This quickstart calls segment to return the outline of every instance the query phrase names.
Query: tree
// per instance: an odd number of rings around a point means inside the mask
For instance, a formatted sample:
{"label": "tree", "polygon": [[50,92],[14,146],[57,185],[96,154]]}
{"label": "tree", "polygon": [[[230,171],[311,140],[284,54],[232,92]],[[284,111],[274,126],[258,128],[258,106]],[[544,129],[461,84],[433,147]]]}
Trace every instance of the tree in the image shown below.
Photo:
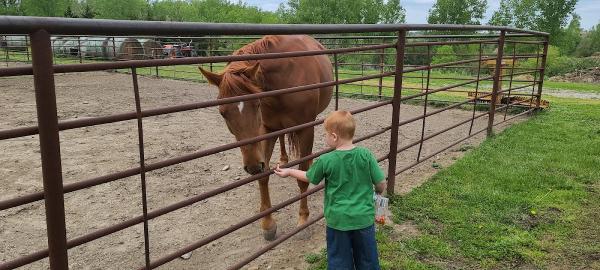
{"label": "tree", "polygon": [[429,10],[428,23],[433,24],[453,24],[476,25],[481,24],[480,21],[483,17],[487,6],[487,0],[437,0],[433,7]]}
{"label": "tree", "polygon": [[573,55],[576,49],[582,38],[581,18],[578,14],[573,14],[573,17],[567,28],[566,28],[560,36],[560,40],[559,45],[560,50],[563,55]]}
{"label": "tree", "polygon": [[161,1],[157,1],[153,3],[152,8],[153,15],[152,20],[168,21],[189,21],[193,18],[192,14],[187,13],[190,7],[190,3],[186,1],[178,0],[165,0]]}
{"label": "tree", "polygon": [[87,2],[87,0],[69,0],[70,4],[68,5],[64,15],[64,17],[83,18],[94,18],[95,15],[94,12],[90,6]]}
{"label": "tree", "polygon": [[83,7],[81,10],[80,17],[83,18],[94,18],[96,14],[90,6],[89,4],[85,3],[84,5],[83,3]]}
{"label": "tree", "polygon": [[438,64],[447,63],[451,62],[458,61],[458,57],[455,52],[452,46],[448,45],[444,45],[444,46],[439,47],[435,50],[435,54],[432,59],[432,63],[430,64]]}
{"label": "tree", "polygon": [[499,9],[493,13],[493,14],[488,24],[492,25],[503,26],[508,26],[512,24],[513,22],[513,18],[514,14],[512,12],[510,0],[501,0]]}
{"label": "tree", "polygon": [[535,20],[537,29],[544,30],[552,35],[556,35],[561,32],[561,28],[565,26],[567,22],[568,17],[573,13],[578,0],[555,0],[551,1],[543,0],[537,0],[536,2],[539,13]]}
{"label": "tree", "polygon": [[[289,23],[308,23],[312,24],[343,23],[344,17],[341,10],[347,0],[338,1],[304,0],[288,0],[287,5],[281,4],[278,11],[282,19]],[[337,10],[340,11],[336,14],[333,10]]]}
{"label": "tree", "polygon": [[97,18],[114,19],[137,20],[144,20],[147,16],[148,2],[144,0],[88,0],[88,3],[91,7]]}
{"label": "tree", "polygon": [[600,23],[587,32],[584,33],[581,41],[578,45],[575,52],[576,55],[582,57],[587,57],[597,52],[600,52]]}
{"label": "tree", "polygon": [[67,7],[72,3],[68,0],[22,0],[21,5],[24,15],[31,16],[57,17],[62,17],[67,9]]}
{"label": "tree", "polygon": [[405,9],[401,5],[399,0],[388,0],[384,7],[384,8],[381,12],[381,22],[387,24],[391,24],[404,23],[406,15]]}
{"label": "tree", "polygon": [[489,24],[496,25],[515,26],[513,27],[531,29],[550,33],[554,40],[550,39],[552,44],[556,44],[560,41],[557,39],[563,28],[566,24],[568,18],[572,15],[575,6],[578,0],[554,0],[550,1],[546,0],[501,0],[500,9],[495,11]]}
{"label": "tree", "polygon": [[69,5],[66,10],[63,17],[70,18],[77,18],[77,16],[72,10],[71,6]]}
{"label": "tree", "polygon": [[20,4],[20,0],[0,0],[0,15],[20,15],[21,13]]}
{"label": "tree", "polygon": [[352,24],[361,23],[365,24],[386,23],[395,23],[404,22],[405,12],[400,4],[399,0],[390,0],[386,2],[382,0],[288,0],[287,4],[280,4],[277,14],[283,22],[294,23],[327,24]]}

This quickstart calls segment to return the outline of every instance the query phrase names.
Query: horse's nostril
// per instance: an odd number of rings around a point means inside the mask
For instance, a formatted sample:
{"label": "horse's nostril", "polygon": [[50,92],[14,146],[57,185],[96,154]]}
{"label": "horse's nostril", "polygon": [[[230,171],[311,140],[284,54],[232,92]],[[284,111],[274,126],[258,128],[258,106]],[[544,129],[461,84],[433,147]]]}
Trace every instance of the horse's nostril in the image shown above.
{"label": "horse's nostril", "polygon": [[260,163],[256,165],[244,166],[244,170],[249,174],[253,175],[258,174],[264,172],[264,163]]}

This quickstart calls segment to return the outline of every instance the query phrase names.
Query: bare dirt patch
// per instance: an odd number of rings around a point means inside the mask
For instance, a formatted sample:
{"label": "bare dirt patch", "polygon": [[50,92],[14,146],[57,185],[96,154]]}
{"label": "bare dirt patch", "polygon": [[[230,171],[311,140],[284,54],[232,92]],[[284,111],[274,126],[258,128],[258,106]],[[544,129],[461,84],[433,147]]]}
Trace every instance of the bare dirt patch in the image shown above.
{"label": "bare dirt patch", "polygon": [[[260,200],[255,182],[154,219],[149,222],[152,261],[227,227],[257,212]],[[136,120],[65,131],[60,134],[63,176],[65,183],[72,183],[138,166],[139,161]],[[144,118],[146,162],[151,163],[235,141],[215,107],[198,110]],[[247,177],[242,169],[239,150],[235,149],[147,173],[148,202],[149,210],[161,208],[232,182],[238,177]],[[67,237],[71,239],[140,215],[142,210],[140,180],[138,175],[65,195]],[[131,77],[127,75],[103,72],[56,75],[58,115],[61,120],[114,114],[135,111]],[[131,269],[143,266],[144,260],[142,224],[140,224],[114,234],[69,250],[69,263],[72,269]],[[39,142],[37,135],[0,141],[0,201],[42,190]],[[0,212],[0,261],[5,262],[47,247],[43,201]],[[256,223],[196,250],[189,260],[175,260],[160,269],[223,269],[267,244]],[[0,130],[37,124],[32,76],[0,79]],[[150,78],[140,78],[142,109],[215,99],[217,90],[207,85],[182,81]],[[249,269],[305,269],[304,253],[317,251],[324,247],[324,222],[320,221],[309,229],[310,240],[304,240],[294,237],[250,264]],[[448,152],[442,153],[397,177],[397,191],[404,193],[421,184],[438,170],[432,167],[433,160],[445,167],[461,156],[460,144]],[[389,125],[391,121],[391,106],[357,115],[357,138]],[[471,111],[451,110],[426,119],[426,134],[430,134],[470,117]],[[423,145],[423,156],[428,155],[467,135],[469,128],[468,123],[434,138]],[[272,202],[276,204],[299,192],[295,181],[271,177]],[[298,205],[294,204],[275,214],[280,234],[288,232],[296,226]],[[369,147],[379,158],[388,152],[389,132],[360,144]],[[399,141],[403,145],[420,138],[421,121],[401,127]],[[355,109],[374,103],[374,101],[340,99],[340,109]],[[399,155],[399,169],[415,161],[418,145]],[[402,104],[401,121],[423,113],[423,107]],[[322,196],[321,192],[308,200],[313,216],[321,212]],[[324,149],[323,132],[318,126],[314,151]],[[46,269],[49,262],[45,259],[25,267],[25,269]],[[483,129],[487,123],[487,117],[476,120],[474,130]],[[483,139],[482,135],[462,143],[476,145]],[[273,161],[279,159],[277,150]],[[333,103],[325,113],[333,109]],[[228,164],[231,168],[223,171]]]}
{"label": "bare dirt patch", "polygon": [[[594,83],[600,83],[600,67],[594,67],[592,68],[584,69],[562,75],[552,77],[549,79],[553,81],[566,82],[571,82]],[[597,62],[600,63],[600,57]]]}
{"label": "bare dirt patch", "polygon": [[584,93],[576,91],[570,90],[555,90],[551,89],[545,91],[544,94],[545,95],[560,97],[567,98],[588,99],[600,99],[600,94],[596,93]]}

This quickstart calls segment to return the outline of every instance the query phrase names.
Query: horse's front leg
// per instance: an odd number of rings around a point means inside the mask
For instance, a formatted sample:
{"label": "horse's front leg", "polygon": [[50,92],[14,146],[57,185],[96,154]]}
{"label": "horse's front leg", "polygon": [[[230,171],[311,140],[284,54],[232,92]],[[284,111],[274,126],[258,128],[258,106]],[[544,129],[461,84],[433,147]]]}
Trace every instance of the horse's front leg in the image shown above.
{"label": "horse's front leg", "polygon": [[[260,203],[260,210],[261,212],[272,207],[271,202],[268,183],[269,183],[269,175],[259,180],[259,187],[261,200]],[[276,238],[277,226],[275,221],[271,214],[270,214],[262,218],[261,223],[261,227],[263,231],[264,240],[271,241]],[[270,170],[270,160],[277,138],[273,138],[262,142],[265,158],[266,170]]]}
{"label": "horse's front leg", "polygon": [[[309,215],[309,211],[306,197],[305,197],[301,199],[300,204],[299,215],[298,222],[298,226],[300,226],[306,223],[308,219]],[[300,191],[300,193],[303,193],[307,191],[309,185],[310,184],[299,180],[297,180],[297,183],[299,187]],[[302,170],[306,170],[301,167],[299,168]],[[305,166],[308,167],[310,166]]]}
{"label": "horse's front leg", "polygon": [[[261,219],[261,228],[263,231],[263,235],[265,240],[270,241],[274,240],[276,238],[277,226],[276,222],[272,216],[272,214],[269,214]],[[259,186],[261,198],[260,207],[260,212],[261,212],[272,207],[271,203],[269,189],[268,184],[269,180],[268,175],[267,177],[259,180]]]}

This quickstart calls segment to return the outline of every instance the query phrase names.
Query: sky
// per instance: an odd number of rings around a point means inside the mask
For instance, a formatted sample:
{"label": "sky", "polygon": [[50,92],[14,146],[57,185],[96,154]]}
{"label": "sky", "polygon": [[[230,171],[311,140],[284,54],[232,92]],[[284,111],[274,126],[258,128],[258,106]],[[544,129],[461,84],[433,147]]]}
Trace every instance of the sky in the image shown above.
{"label": "sky", "polygon": [[[437,0],[401,0],[402,5],[406,11],[406,23],[415,24],[427,23],[428,12],[431,7]],[[600,22],[600,0],[579,0],[577,6],[576,4],[575,12],[582,17],[582,27],[585,29],[589,29]],[[244,0],[247,4],[258,7],[264,10],[273,11],[277,10],[280,3],[287,3],[287,0]],[[488,3],[488,8],[483,23],[487,23],[493,12],[499,8],[499,1],[491,0]]]}

